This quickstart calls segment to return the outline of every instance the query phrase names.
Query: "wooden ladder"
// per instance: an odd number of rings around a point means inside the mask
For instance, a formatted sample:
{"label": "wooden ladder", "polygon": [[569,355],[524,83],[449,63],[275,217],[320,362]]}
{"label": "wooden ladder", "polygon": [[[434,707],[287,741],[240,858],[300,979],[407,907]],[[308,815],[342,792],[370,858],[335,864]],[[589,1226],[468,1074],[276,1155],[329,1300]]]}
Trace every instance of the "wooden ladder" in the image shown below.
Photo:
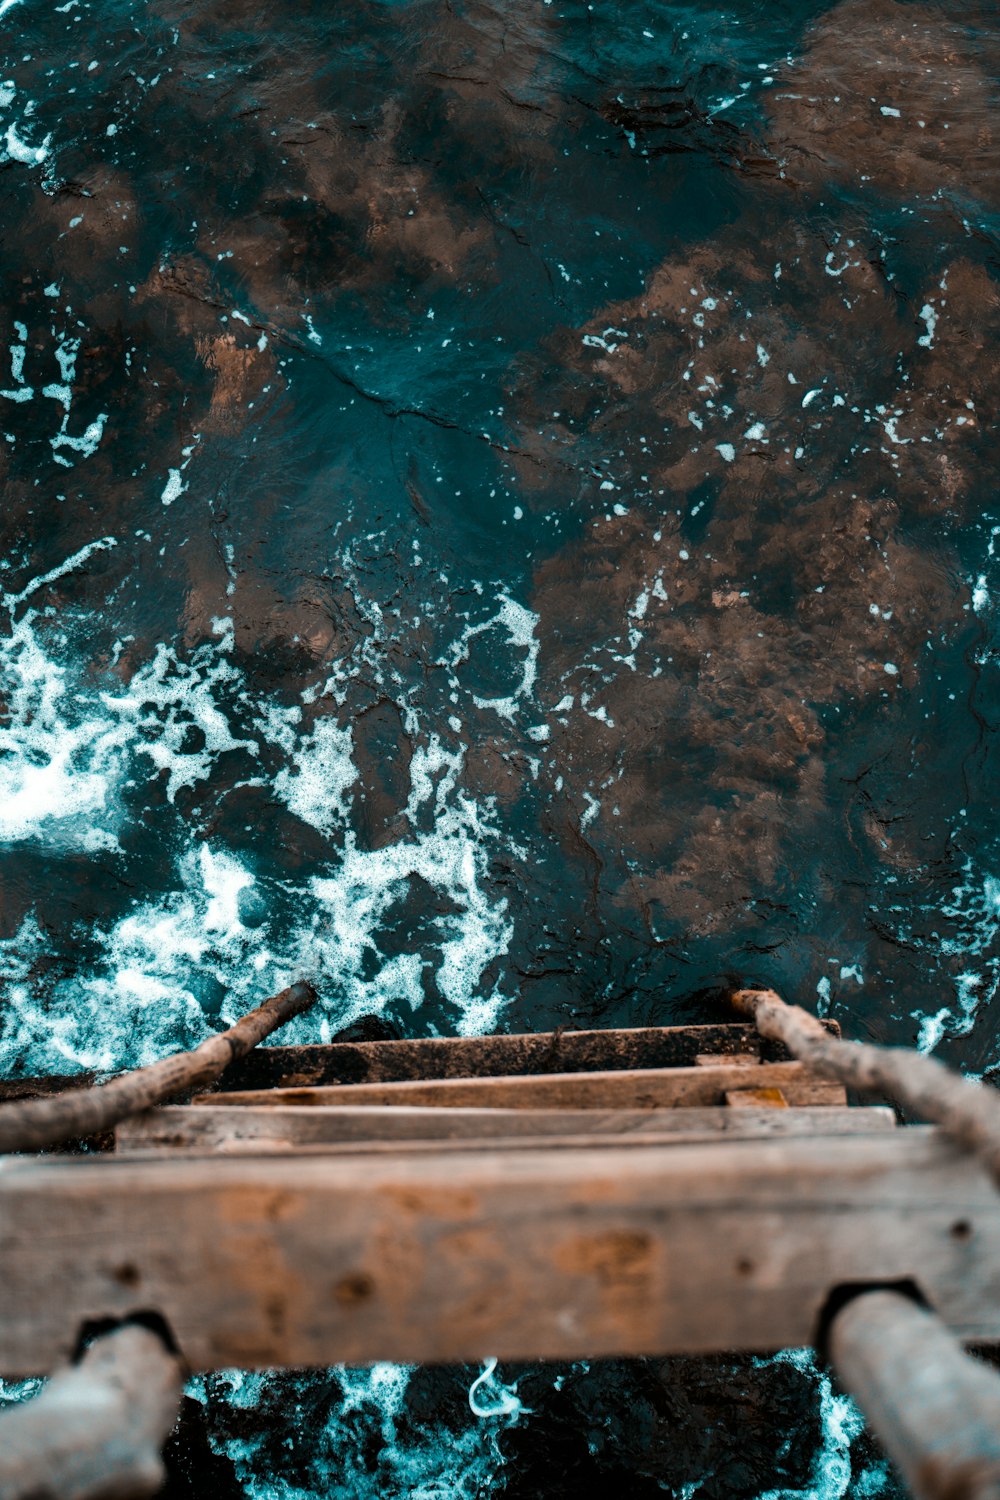
{"label": "wooden ladder", "polygon": [[[853,1105],[822,1060],[839,1033],[770,998],[766,1003],[805,1024],[818,1065],[793,1059],[761,1023],[497,1036],[247,1048],[311,999],[296,986],[200,1050],[65,1099],[67,1119],[119,1122],[83,1154],[0,1157],[0,1374],[14,1377],[60,1370],[51,1384],[63,1406],[97,1379],[86,1361],[127,1361],[111,1385],[143,1384],[159,1395],[145,1425],[144,1473],[164,1431],[162,1390],[179,1390],[179,1352],[187,1369],[326,1366],[335,1363],[564,1359],[822,1346],[859,1399],[918,1496],[950,1496],[956,1473],[977,1478],[962,1494],[1000,1500],[1000,1380],[962,1352],[961,1341],[1000,1342],[1000,1198],[984,1164],[935,1125],[898,1128],[892,1108]],[[66,1492],[75,1454],[52,1461],[50,1491],[30,1459],[50,1422],[41,1397],[21,1423],[21,1451],[0,1423],[0,1449],[27,1453],[24,1486],[0,1478],[0,1500]],[[138,1103],[175,1093],[182,1077],[201,1081],[186,1099],[136,1111]],[[36,1087],[51,1101],[80,1080],[48,1080]],[[110,1331],[81,1356],[88,1333]],[[918,1378],[929,1359],[938,1384]]]}

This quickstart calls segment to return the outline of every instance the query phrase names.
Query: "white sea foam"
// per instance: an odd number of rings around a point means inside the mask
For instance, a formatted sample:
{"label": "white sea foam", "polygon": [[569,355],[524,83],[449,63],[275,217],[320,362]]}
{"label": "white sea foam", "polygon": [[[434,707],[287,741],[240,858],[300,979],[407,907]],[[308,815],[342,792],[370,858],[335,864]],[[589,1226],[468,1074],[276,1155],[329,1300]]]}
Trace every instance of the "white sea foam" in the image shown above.
{"label": "white sea foam", "polygon": [[[758,1496],[756,1500],[843,1500],[851,1490],[852,1473],[851,1446],[864,1430],[863,1418],[851,1398],[834,1390],[830,1374],[817,1367],[814,1351],[810,1349],[790,1349],[782,1351],[770,1358],[755,1361],[759,1368],[779,1364],[791,1365],[813,1384],[819,1408],[821,1439],[806,1487],[771,1489]],[[871,1500],[882,1493],[889,1478],[884,1465],[878,1465],[865,1472],[853,1493]]]}
{"label": "white sea foam", "polygon": [[517,1393],[515,1384],[504,1384],[497,1374],[498,1360],[492,1356],[485,1363],[483,1370],[472,1384],[469,1391],[469,1406],[474,1415],[482,1419],[505,1418],[518,1418],[527,1411]]}
{"label": "white sea foam", "polygon": [[404,1001],[414,1010],[423,1002],[422,963],[417,955],[402,955],[382,965],[371,979],[366,976],[365,959],[378,952],[378,934],[391,907],[406,895],[411,877],[418,877],[448,897],[457,910],[456,916],[440,919],[440,959],[436,973],[439,990],[456,1012],[455,1028],[464,1035],[493,1029],[503,1002],[498,991],[484,997],[476,992],[487,965],[507,951],[512,935],[505,902],[489,896],[485,887],[491,831],[487,813],[471,799],[458,794],[451,805],[439,812],[430,831],[374,851],[359,850],[350,836],[334,876],[312,878],[310,888],[319,908],[311,932],[302,934],[303,962],[308,951],[317,970],[330,975],[343,1007],[341,1025],[358,1015],[382,1011],[388,1003]]}
{"label": "white sea foam", "polygon": [[[499,991],[481,993],[482,972],[507,949],[512,933],[504,902],[488,895],[485,884],[490,836],[482,811],[469,799],[459,798],[427,833],[377,851],[358,850],[351,841],[329,873],[312,877],[291,893],[298,918],[291,923],[270,918],[249,928],[241,916],[247,896],[257,895],[257,878],[246,860],[221,847],[202,843],[181,855],[176,890],[155,900],[138,901],[121,920],[88,934],[94,957],[77,972],[33,989],[29,979],[33,963],[48,950],[35,916],[28,915],[15,939],[0,945],[0,967],[11,1003],[0,1043],[0,1069],[7,1074],[26,1067],[39,1071],[142,1065],[181,1046],[192,1046],[271,992],[305,973],[318,984],[321,1006],[283,1031],[283,1041],[323,1040],[362,1014],[379,1014],[391,1005],[416,1011],[424,1002],[424,968],[433,961],[438,985],[459,1033],[470,1034],[494,1028],[504,1000]],[[446,897],[453,914],[440,919],[430,958],[411,952],[383,959],[378,947],[388,913],[406,894],[415,875]]]}
{"label": "white sea foam", "polygon": [[[446,1023],[464,1035],[494,1028],[504,1001],[499,989],[481,984],[483,972],[508,949],[512,934],[505,902],[488,889],[489,854],[496,841],[494,808],[460,791],[462,752],[421,734],[415,714],[407,725],[415,741],[406,814],[411,833],[378,851],[358,848],[348,823],[348,791],[356,779],[349,727],[328,716],[304,731],[301,710],[254,698],[233,658],[233,628],[228,618],[214,621],[215,637],[185,656],[162,644],[126,684],[93,682],[74,666],[67,634],[30,609],[0,645],[0,682],[9,716],[0,731],[0,837],[8,843],[31,840],[46,848],[115,849],[128,827],[121,793],[147,760],[160,772],[164,801],[213,778],[219,758],[237,752],[255,760],[290,811],[337,839],[317,870],[284,891],[295,920],[273,917],[252,862],[220,843],[202,841],[197,825],[181,822],[174,889],[137,902],[119,921],[92,931],[78,972],[32,987],[29,968],[19,977],[0,1049],[0,1067],[41,1071],[135,1065],[198,1040],[303,972],[317,980],[323,1005],[285,1034],[288,1040],[322,1040],[360,1015],[423,1005],[429,968],[448,1011]],[[405,900],[415,879],[439,893],[442,908],[421,951],[382,958],[380,943],[394,906]],[[39,957],[40,928],[30,913],[6,953]],[[96,543],[9,598],[27,598],[92,554]],[[260,908],[251,928],[240,917],[247,900]],[[236,720],[254,725],[256,739],[238,732]]]}
{"label": "white sea foam", "polygon": [[[81,675],[51,656],[39,630],[39,616],[29,610],[0,643],[0,691],[8,715],[0,727],[0,843],[39,841],[56,848],[73,846],[88,849],[117,845],[113,829],[115,790],[120,781],[129,732],[119,719],[104,712],[92,687],[89,693]],[[66,645],[66,637],[55,632],[54,646]]]}
{"label": "white sea foam", "polygon": [[[28,329],[22,322],[15,322],[14,328],[19,340],[9,346],[13,386],[0,391],[0,398],[19,404],[40,399],[54,401],[62,410],[59,428],[49,440],[54,461],[63,468],[75,468],[75,461],[65,456],[64,449],[84,459],[92,457],[100,445],[108,417],[108,412],[101,412],[76,433],[69,430],[74,393],[73,388],[81,339],[52,327],[51,334],[56,340],[54,355],[59,374],[58,380],[51,380],[38,391],[24,376],[28,342]],[[0,164],[4,159],[4,152],[0,149]],[[10,147],[10,133],[8,129],[7,140]]]}
{"label": "white sea foam", "polygon": [[298,740],[291,752],[292,766],[281,769],[274,781],[275,793],[293,813],[323,833],[329,833],[342,822],[347,809],[347,793],[358,776],[352,760],[353,737],[350,725],[339,725],[333,717],[318,719],[310,734]]}
{"label": "white sea foam", "polygon": [[406,1402],[415,1372],[413,1367],[379,1363],[367,1369],[334,1368],[325,1377],[332,1399],[317,1402],[317,1376],[278,1378],[284,1406],[297,1412],[315,1409],[320,1420],[311,1427],[308,1458],[295,1466],[296,1479],[275,1476],[262,1451],[274,1438],[269,1427],[249,1437],[230,1435],[224,1415],[215,1417],[214,1397],[222,1395],[228,1405],[247,1410],[267,1403],[275,1376],[236,1370],[190,1381],[187,1393],[205,1406],[210,1443],[232,1463],[247,1500],[313,1500],[317,1493],[368,1500],[475,1500],[498,1489],[504,1462],[497,1437],[520,1421],[521,1409],[474,1414],[464,1427],[421,1417]]}
{"label": "white sea foam", "polygon": [[929,1016],[916,1012],[912,1018],[919,1022],[918,1051],[932,1053],[943,1038],[970,1035],[976,1024],[980,1009],[1000,980],[1000,958],[996,957],[997,938],[1000,933],[1000,877],[979,874],[969,860],[963,872],[963,880],[953,888],[950,901],[940,903],[939,913],[951,930],[951,936],[935,931],[931,933],[935,954],[947,959],[959,959],[964,967],[952,977],[956,1000]]}
{"label": "white sea foam", "polygon": [[41,165],[47,158],[52,138],[50,134],[39,145],[21,138],[16,124],[9,124],[4,135],[5,150],[0,150],[0,161],[6,159],[30,166]]}
{"label": "white sea foam", "polygon": [[499,595],[499,608],[491,618],[466,626],[451,655],[453,669],[468,661],[471,641],[488,633],[506,635],[507,649],[525,653],[521,659],[520,678],[510,694],[488,698],[472,693],[476,707],[491,709],[504,718],[514,720],[520,704],[532,698],[536,682],[539,647],[535,632],[539,617],[526,607],[514,600],[502,590]]}
{"label": "white sea foam", "polygon": [[[158,771],[165,774],[166,796],[172,803],[180,791],[208,778],[219,756],[240,749],[256,755],[258,741],[233,734],[228,703],[239,699],[243,678],[230,658],[234,647],[232,621],[225,617],[212,621],[216,639],[200,646],[186,660],[172,648],[160,643],[152,660],[135,673],[123,694],[102,693],[102,701],[108,711],[130,726],[132,743],[137,754],[148,757]],[[201,731],[200,749],[191,746],[191,730]]]}
{"label": "white sea foam", "polygon": [[108,536],[94,541],[79,549],[62,563],[44,573],[33,578],[17,594],[5,593],[0,598],[3,607],[10,611],[28,600],[50,583],[57,581],[74,571],[98,552],[111,549],[117,546],[117,541],[114,537]]}

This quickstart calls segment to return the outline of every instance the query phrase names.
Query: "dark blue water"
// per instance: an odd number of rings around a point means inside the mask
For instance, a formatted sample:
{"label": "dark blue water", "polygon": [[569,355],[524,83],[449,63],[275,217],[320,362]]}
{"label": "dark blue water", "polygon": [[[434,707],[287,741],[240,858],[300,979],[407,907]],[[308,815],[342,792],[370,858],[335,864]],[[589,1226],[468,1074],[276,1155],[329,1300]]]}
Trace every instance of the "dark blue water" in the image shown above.
{"label": "dark blue water", "polygon": [[[322,1040],[367,1017],[392,1035],[708,1020],[730,984],[762,981],[842,1022],[848,1034],[920,1046],[979,1076],[998,1067],[997,633],[1000,28],[993,5],[552,3],[285,4],[0,0],[0,591],[0,1065],[5,1075],[120,1066],[192,1044],[298,973],[314,975],[323,1003],[282,1039]],[[620,1481],[639,1495],[863,1497],[894,1493],[854,1414],[804,1356],[491,1373],[468,1399],[479,1370],[214,1377],[193,1388],[174,1481],[185,1495],[556,1495]]]}

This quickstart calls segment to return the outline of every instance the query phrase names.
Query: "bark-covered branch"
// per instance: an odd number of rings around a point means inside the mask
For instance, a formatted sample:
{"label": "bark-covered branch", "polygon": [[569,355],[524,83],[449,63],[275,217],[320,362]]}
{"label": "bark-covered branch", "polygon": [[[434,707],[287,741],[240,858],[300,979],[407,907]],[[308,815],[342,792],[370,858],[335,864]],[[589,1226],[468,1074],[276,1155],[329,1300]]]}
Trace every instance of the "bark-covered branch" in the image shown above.
{"label": "bark-covered branch", "polygon": [[915,1500],[1000,1500],[1000,1376],[995,1369],[968,1354],[940,1318],[893,1289],[861,1292],[834,1316],[829,1329],[829,1353],[841,1382],[857,1400],[874,1433],[903,1476]]}
{"label": "bark-covered branch", "polygon": [[92,1135],[110,1128],[123,1119],[185,1092],[202,1089],[213,1082],[231,1062],[244,1056],[263,1038],[314,1003],[317,994],[309,983],[301,981],[270,998],[226,1030],[189,1052],[179,1053],[147,1067],[123,1074],[94,1088],[0,1105],[0,1153],[33,1151],[67,1140]]}
{"label": "bark-covered branch", "polygon": [[56,1373],[37,1396],[0,1413],[0,1500],[138,1500],[156,1494],[166,1478],[160,1451],[177,1418],[183,1378],[181,1362],[158,1334],[143,1326],[128,1324],[92,1342],[79,1363]]}
{"label": "bark-covered branch", "polygon": [[783,1043],[794,1056],[807,1064],[820,1076],[833,1079],[859,1092],[885,1094],[919,1117],[938,1124],[948,1135],[981,1158],[996,1182],[1000,1186],[1000,1092],[957,1074],[938,1060],[904,1049],[882,1047],[832,1038],[817,1019],[800,1007],[788,1005],[773,991],[737,991],[732,1001],[739,1012],[753,1018],[762,1037]]}

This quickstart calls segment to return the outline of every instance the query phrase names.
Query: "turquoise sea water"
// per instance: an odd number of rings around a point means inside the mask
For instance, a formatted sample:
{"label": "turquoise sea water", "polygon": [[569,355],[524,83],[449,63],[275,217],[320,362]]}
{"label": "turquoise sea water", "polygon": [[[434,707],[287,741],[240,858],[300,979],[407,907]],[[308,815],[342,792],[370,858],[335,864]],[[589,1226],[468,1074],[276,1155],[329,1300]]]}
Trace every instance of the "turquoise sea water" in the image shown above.
{"label": "turquoise sea water", "polygon": [[[994,6],[881,0],[835,4],[303,3],[0,0],[0,1067],[6,1076],[136,1064],[198,1040],[301,971],[315,976],[323,1001],[281,1039],[321,1041],[358,1022],[390,1036],[709,1020],[731,984],[763,981],[841,1021],[848,1034],[920,1046],[979,1076],[996,1069],[1000,911],[996,786],[997,668],[998,24]],[[643,1496],[861,1496],[895,1493],[853,1412],[801,1354],[771,1360],[211,1377],[193,1386],[172,1461],[177,1495],[558,1495],[618,1483]]]}

